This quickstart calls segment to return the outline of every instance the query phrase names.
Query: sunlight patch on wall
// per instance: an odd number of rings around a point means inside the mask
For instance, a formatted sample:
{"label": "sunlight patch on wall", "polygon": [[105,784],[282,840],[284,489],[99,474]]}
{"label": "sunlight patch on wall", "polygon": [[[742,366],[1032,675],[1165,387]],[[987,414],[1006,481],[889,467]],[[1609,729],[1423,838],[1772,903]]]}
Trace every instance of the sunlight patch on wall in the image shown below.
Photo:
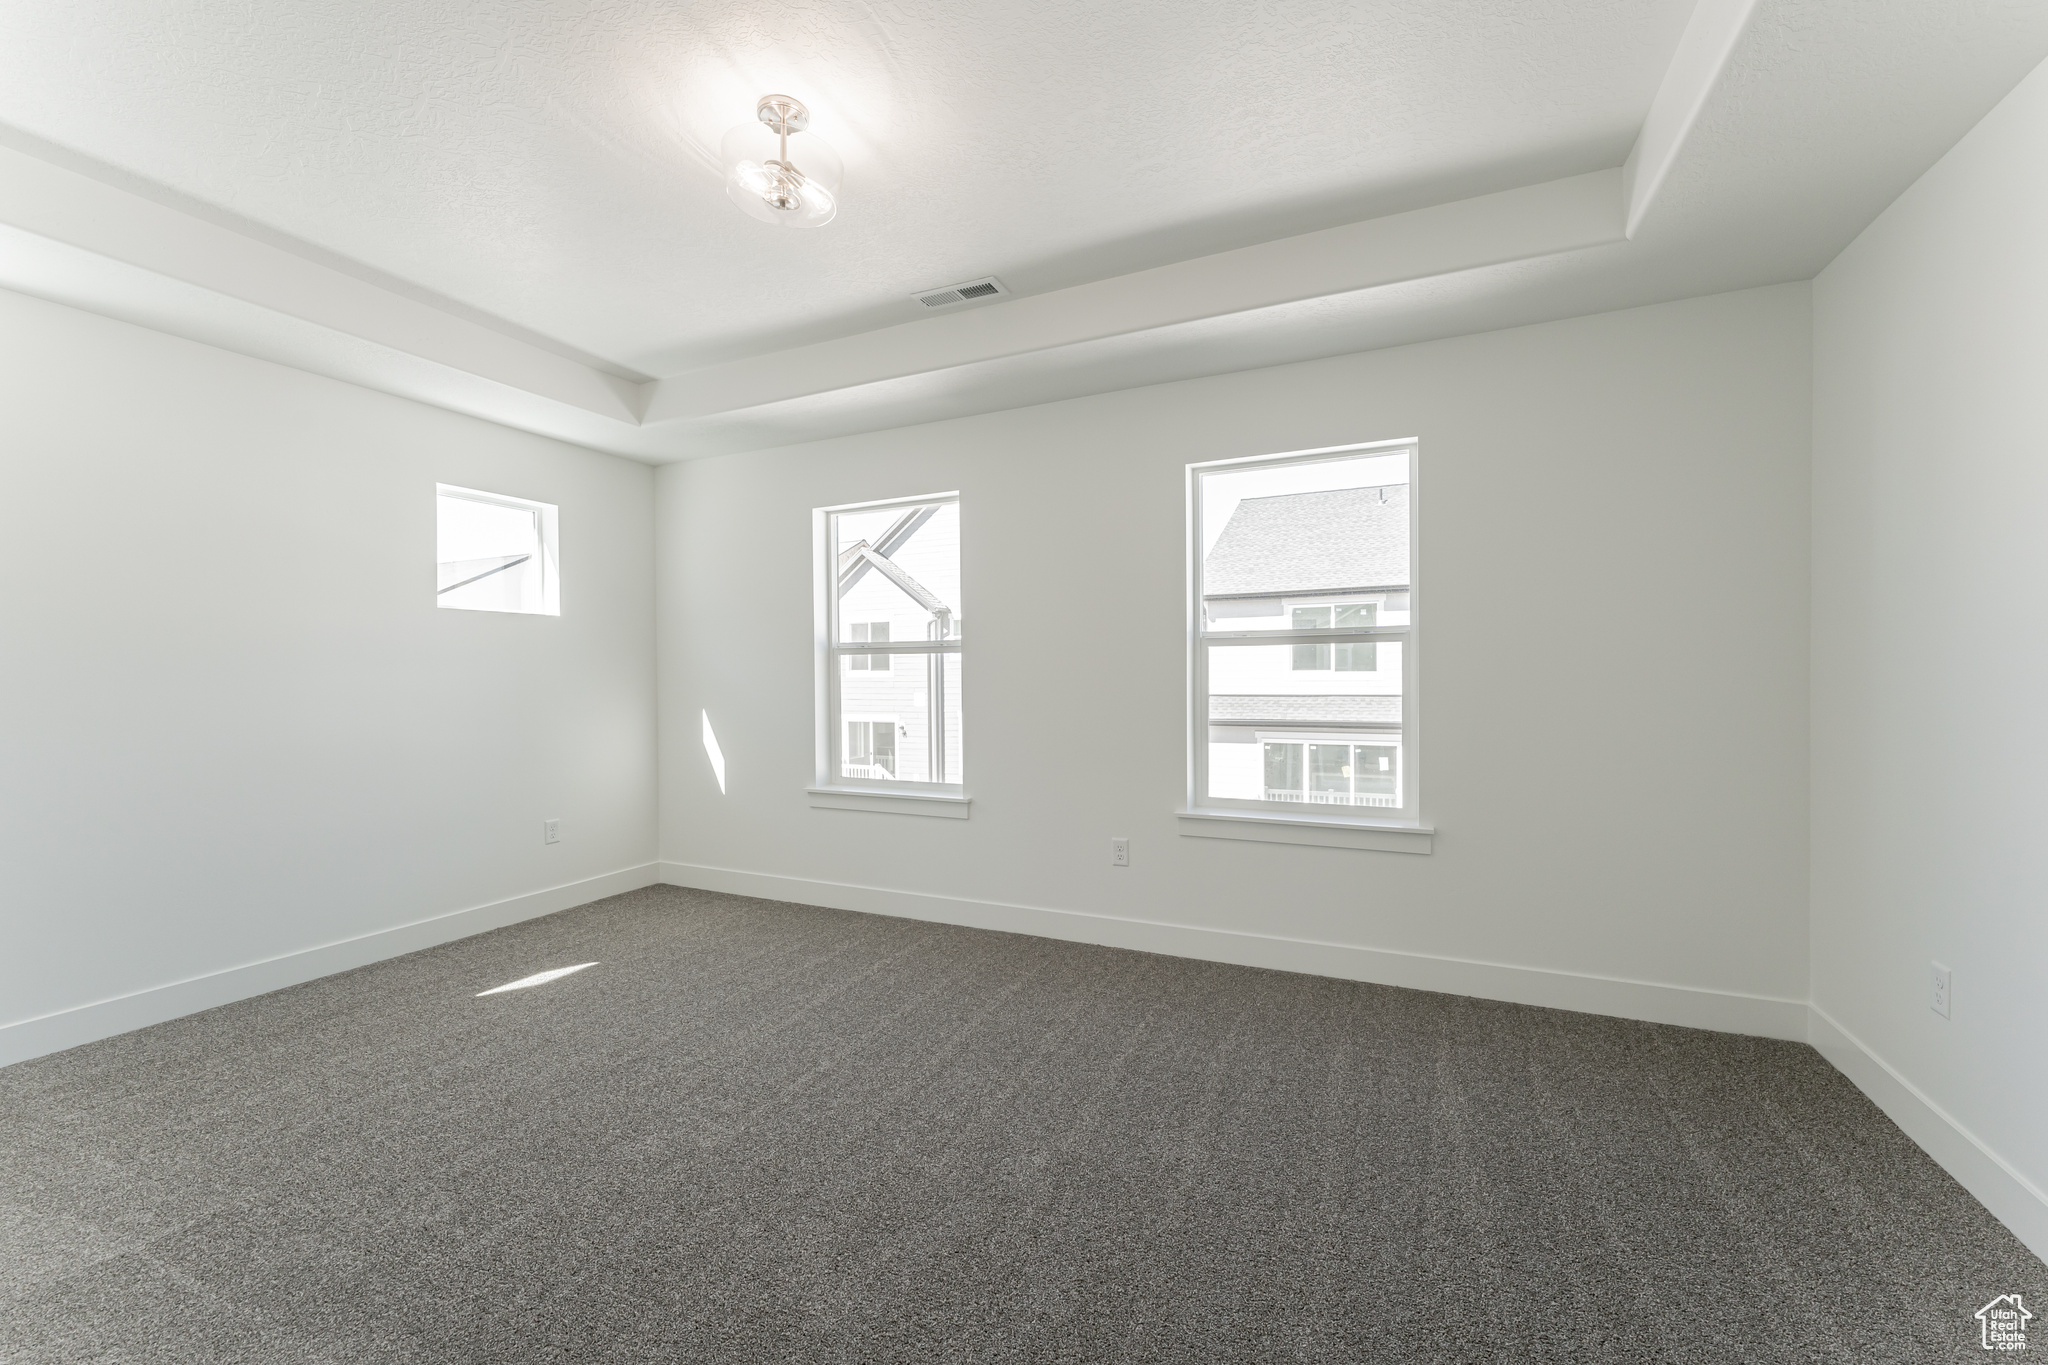
{"label": "sunlight patch on wall", "polygon": [[722,796],[726,791],[726,771],[725,760],[708,716],[708,711],[703,711],[702,716],[702,741]]}

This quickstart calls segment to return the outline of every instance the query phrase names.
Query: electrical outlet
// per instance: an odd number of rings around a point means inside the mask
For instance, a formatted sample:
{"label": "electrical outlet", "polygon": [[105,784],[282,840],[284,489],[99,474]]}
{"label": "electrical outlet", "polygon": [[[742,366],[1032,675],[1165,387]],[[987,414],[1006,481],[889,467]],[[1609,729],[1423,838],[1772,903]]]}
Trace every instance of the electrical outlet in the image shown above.
{"label": "electrical outlet", "polygon": [[559,827],[560,819],[546,819],[544,823],[543,835],[545,844],[554,844],[559,842],[560,834]]}
{"label": "electrical outlet", "polygon": [[1943,1018],[1950,1018],[1951,969],[1938,962],[1931,962],[1930,966],[1931,970],[1931,985],[1930,1008]]}
{"label": "electrical outlet", "polygon": [[1130,841],[1128,837],[1112,837],[1111,842],[1111,850],[1112,866],[1121,867],[1130,867]]}

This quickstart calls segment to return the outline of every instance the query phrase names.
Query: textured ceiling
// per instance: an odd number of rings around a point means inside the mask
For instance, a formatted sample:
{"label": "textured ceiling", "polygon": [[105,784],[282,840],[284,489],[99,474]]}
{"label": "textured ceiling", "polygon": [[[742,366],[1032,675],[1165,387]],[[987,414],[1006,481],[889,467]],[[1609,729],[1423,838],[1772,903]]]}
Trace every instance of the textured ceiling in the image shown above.
{"label": "textured ceiling", "polygon": [[[0,122],[631,370],[650,375],[907,320],[909,291],[993,272],[1026,294],[1402,208],[1617,165],[1632,144],[1692,7],[1690,0],[1372,0],[1349,4],[1075,0],[785,4],[425,0],[105,0],[91,5],[0,0]],[[840,220],[816,233],[781,232],[745,218],[724,199],[714,156],[719,137],[771,88],[801,96],[848,165]]]}

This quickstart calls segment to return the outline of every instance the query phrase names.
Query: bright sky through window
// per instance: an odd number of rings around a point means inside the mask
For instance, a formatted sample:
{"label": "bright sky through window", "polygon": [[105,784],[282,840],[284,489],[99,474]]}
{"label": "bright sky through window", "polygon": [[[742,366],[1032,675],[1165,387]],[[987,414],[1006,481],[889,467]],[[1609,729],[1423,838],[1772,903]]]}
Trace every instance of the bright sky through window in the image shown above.
{"label": "bright sky through window", "polygon": [[437,485],[436,516],[437,605],[446,608],[552,615],[559,614],[558,559],[556,541],[557,508],[553,505],[445,485]]}

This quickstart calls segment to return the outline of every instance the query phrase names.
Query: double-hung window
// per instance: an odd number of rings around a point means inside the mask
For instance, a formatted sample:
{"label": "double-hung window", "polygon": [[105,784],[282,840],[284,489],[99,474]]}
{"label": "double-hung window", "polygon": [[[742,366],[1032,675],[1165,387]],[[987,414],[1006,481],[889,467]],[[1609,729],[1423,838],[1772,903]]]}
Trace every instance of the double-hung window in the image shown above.
{"label": "double-hung window", "polygon": [[1191,557],[1191,806],[1379,822],[1414,822],[1418,817],[1414,699],[1415,685],[1414,480],[1416,449],[1411,441],[1190,465]]}
{"label": "double-hung window", "polygon": [[960,511],[957,493],[825,509],[816,514],[819,543],[820,786],[961,795],[964,787]]}

